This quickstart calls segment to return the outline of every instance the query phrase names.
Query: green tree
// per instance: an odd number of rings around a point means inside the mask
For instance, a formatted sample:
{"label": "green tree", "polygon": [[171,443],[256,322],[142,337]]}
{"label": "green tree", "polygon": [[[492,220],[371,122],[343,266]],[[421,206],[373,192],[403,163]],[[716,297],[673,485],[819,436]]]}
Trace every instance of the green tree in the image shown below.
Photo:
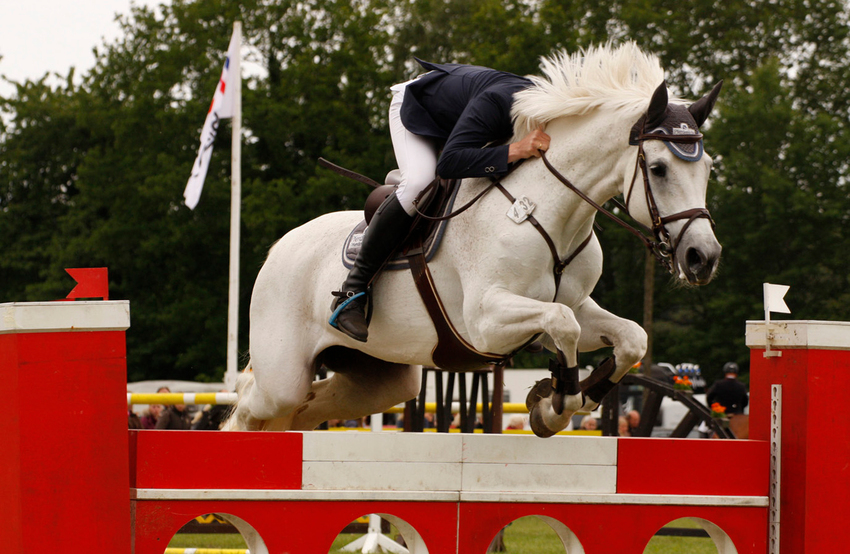
{"label": "green tree", "polygon": [[[109,266],[112,297],[132,300],[133,325],[128,335],[129,378],[219,378],[224,370],[230,197],[229,123],[221,127],[201,202],[194,212],[184,207],[181,194],[198,148],[199,134],[235,20],[245,22],[242,151],[243,202],[240,350],[247,350],[249,292],[270,245],[291,228],[328,211],[360,208],[369,189],[316,166],[320,156],[377,179],[395,166],[386,123],[389,86],[421,71],[412,57],[486,65],[521,74],[536,73],[539,57],[561,47],[572,51],[595,43],[632,39],[661,58],[672,89],[683,96],[698,97],[720,78],[726,82],[716,113],[706,130],[706,149],[716,157],[716,177],[710,187],[709,202],[725,252],[720,275],[710,286],[698,289],[680,288],[661,270],[655,276],[655,360],[699,362],[710,375],[730,359],[745,363],[743,320],[760,317],[761,282],[772,281],[792,285],[788,300],[796,318],[848,319],[848,170],[848,6],[829,0],[797,0],[721,2],[567,2],[563,0],[304,0],[175,0],[155,11],[134,6],[120,21],[124,37],[98,49],[97,64],[76,86],[71,75],[54,85],[45,80],[21,83],[1,107],[7,124],[0,130],[0,229],[5,239],[0,265],[0,300],[12,301],[60,298],[73,286],[63,267]],[[642,318],[644,248],[633,237],[602,220],[606,270],[593,296],[607,309],[639,322]]]}

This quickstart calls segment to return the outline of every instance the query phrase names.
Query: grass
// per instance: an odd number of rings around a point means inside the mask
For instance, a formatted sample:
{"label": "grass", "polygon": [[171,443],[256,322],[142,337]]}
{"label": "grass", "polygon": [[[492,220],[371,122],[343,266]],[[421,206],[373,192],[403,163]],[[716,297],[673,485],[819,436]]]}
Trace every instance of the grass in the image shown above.
{"label": "grass", "polygon": [[[717,554],[718,551],[712,539],[705,537],[684,537],[656,536],[651,539],[646,548],[644,554]],[[683,518],[665,525],[665,527],[686,528],[702,528],[697,522],[689,518]]]}
{"label": "grass", "polygon": [[211,533],[213,534],[177,533],[168,544],[168,548],[207,548],[230,549],[243,549],[247,548],[246,543],[241,534]]}
{"label": "grass", "polygon": [[[533,516],[528,516],[516,520],[506,527],[504,539],[507,554],[565,554],[565,549],[555,532],[545,521]],[[642,554],[717,554],[717,549],[712,540],[707,538],[657,536],[652,538]],[[247,548],[241,534],[178,534],[169,542],[169,547],[180,548]],[[356,534],[339,534],[333,544],[328,554],[341,554],[341,548],[360,537]],[[700,528],[697,523],[689,519],[682,519],[670,523],[667,527],[681,527]],[[399,533],[393,526],[388,536],[395,537]]]}

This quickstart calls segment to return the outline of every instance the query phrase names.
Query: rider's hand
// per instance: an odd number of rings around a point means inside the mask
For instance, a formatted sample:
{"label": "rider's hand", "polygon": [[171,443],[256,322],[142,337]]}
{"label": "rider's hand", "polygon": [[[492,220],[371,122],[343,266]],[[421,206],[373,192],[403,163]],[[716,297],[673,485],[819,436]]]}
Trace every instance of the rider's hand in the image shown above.
{"label": "rider's hand", "polygon": [[508,162],[512,163],[520,159],[524,159],[532,157],[540,157],[541,151],[546,152],[549,148],[551,138],[543,131],[543,127],[539,127],[518,142],[510,144]]}

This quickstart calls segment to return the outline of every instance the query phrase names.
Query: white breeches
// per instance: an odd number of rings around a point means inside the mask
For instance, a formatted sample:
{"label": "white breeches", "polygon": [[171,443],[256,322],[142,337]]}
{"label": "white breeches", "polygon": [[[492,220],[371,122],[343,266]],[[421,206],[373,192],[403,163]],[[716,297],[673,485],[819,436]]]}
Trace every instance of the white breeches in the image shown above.
{"label": "white breeches", "polygon": [[413,202],[421,191],[434,180],[436,174],[437,158],[437,152],[431,140],[408,131],[402,123],[400,114],[405,88],[412,80],[392,86],[391,90],[393,94],[389,110],[389,124],[393,146],[401,176],[401,180],[396,189],[396,195],[401,205],[408,215],[415,215]]}

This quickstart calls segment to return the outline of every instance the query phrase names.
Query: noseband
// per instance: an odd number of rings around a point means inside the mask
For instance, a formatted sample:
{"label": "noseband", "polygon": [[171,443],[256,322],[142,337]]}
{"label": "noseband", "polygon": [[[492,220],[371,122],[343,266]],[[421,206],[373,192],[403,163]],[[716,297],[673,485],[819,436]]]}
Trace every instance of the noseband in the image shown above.
{"label": "noseband", "polygon": [[[649,180],[643,143],[648,140],[658,140],[681,143],[695,143],[703,139],[703,134],[683,135],[669,135],[661,133],[646,133],[642,131],[636,138],[638,146],[637,158],[630,188],[624,205],[612,198],[614,203],[627,214],[631,215],[628,208],[639,168],[643,177],[644,191],[651,222],[651,228],[635,221],[649,236],[648,236],[601,206],[577,188],[552,165],[541,150],[541,157],[548,170],[559,180],[599,212],[605,215],[640,239],[658,261],[671,273],[675,273],[675,259],[678,246],[687,229],[696,219],[707,218],[714,229],[715,224],[707,208],[693,208],[665,216],[660,215]],[[666,227],[669,222],[688,219],[672,243],[670,234]]]}

